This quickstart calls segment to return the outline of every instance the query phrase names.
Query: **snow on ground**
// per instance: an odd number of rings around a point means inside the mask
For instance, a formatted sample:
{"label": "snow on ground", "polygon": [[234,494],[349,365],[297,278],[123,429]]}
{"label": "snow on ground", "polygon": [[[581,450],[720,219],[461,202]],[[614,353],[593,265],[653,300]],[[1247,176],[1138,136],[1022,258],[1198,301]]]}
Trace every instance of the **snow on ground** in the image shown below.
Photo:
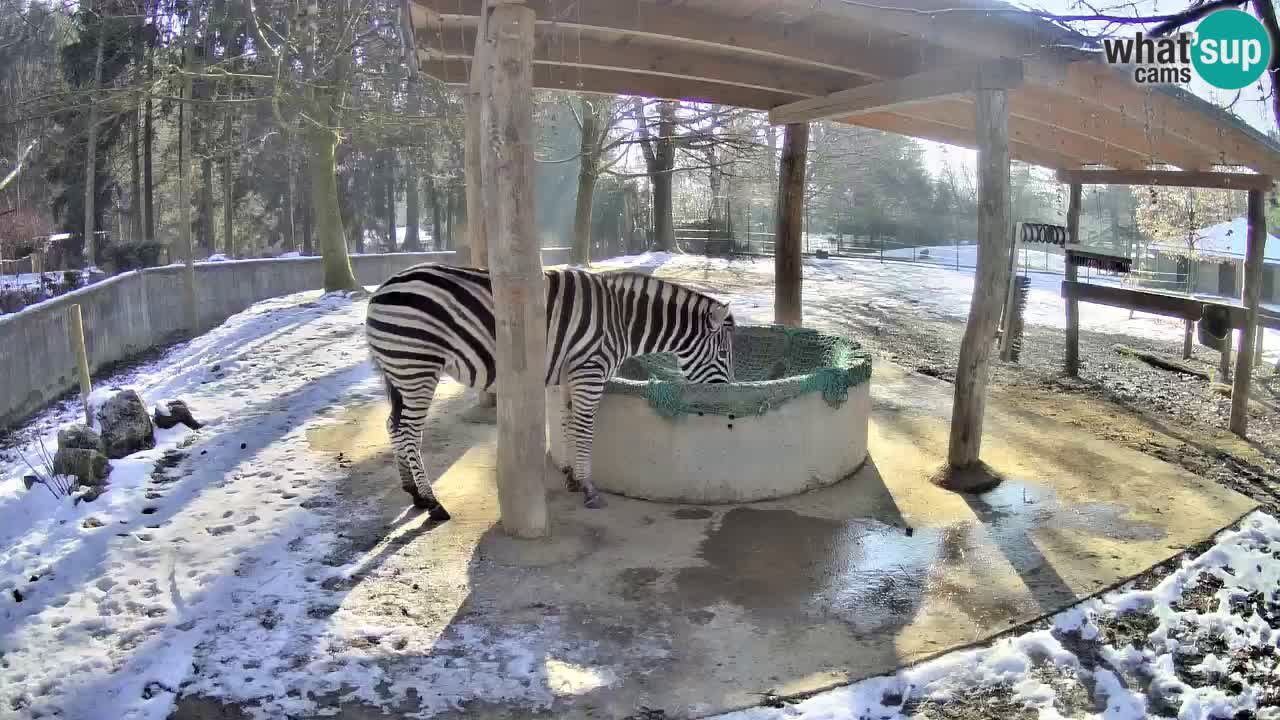
{"label": "snow on ground", "polygon": [[1078,605],[1053,617],[1047,628],[1000,640],[987,648],[952,653],[889,676],[876,677],[777,708],[759,708],[721,716],[721,720],[895,720],[918,716],[924,707],[949,705],[942,717],[1038,717],[1045,719],[1078,716],[1128,720],[1158,715],[1193,720],[1240,717],[1280,718],[1280,679],[1273,661],[1280,639],[1280,521],[1259,511],[1244,519],[1241,529],[1221,533],[1212,549],[1185,563],[1151,590],[1125,588]]}
{"label": "snow on ground", "polygon": [[[857,259],[839,258],[823,259],[805,258],[805,302],[814,301],[814,306],[805,310],[816,323],[836,322],[857,303],[875,309],[914,309],[943,319],[967,320],[973,285],[973,268],[902,262],[880,262],[875,258]],[[680,254],[655,252],[604,261],[596,266],[602,269],[662,269],[662,273],[673,273],[697,285],[698,273],[730,271],[741,275],[740,285],[758,285],[759,291],[737,292],[722,299],[732,300],[739,322],[770,323],[773,313],[772,288],[773,258],[738,258],[732,260]],[[1089,303],[1079,304],[1081,329],[1142,337],[1181,348],[1184,324],[1179,320],[1138,312],[1131,318],[1128,310]],[[1062,328],[1065,324],[1065,308],[1059,292],[1063,276],[1050,273],[1030,272],[1031,284],[1024,316],[1026,324]],[[1267,329],[1264,344],[1268,363],[1280,358],[1280,331]]]}
{"label": "snow on ground", "polygon": [[[131,384],[149,405],[166,398],[183,397],[206,426],[189,450],[190,430],[159,431],[156,448],[114,462],[110,490],[95,502],[78,505],[55,499],[40,486],[26,492],[20,477],[27,471],[21,459],[9,458],[0,469],[0,594],[0,716],[82,719],[109,717],[136,720],[168,717],[178,687],[188,680],[199,643],[216,634],[246,662],[257,657],[265,668],[231,678],[246,697],[283,692],[283,676],[273,672],[288,654],[285,647],[263,648],[259,600],[270,599],[286,617],[304,613],[305,574],[324,576],[341,571],[318,563],[335,537],[336,519],[306,509],[310,500],[323,501],[339,473],[335,462],[306,450],[305,428],[346,405],[378,395],[362,339],[363,302],[311,293],[261,303],[135,373]],[[58,408],[37,423],[50,429],[43,441],[52,449],[56,422],[74,420],[74,408]],[[312,674],[336,688],[347,677],[342,668],[305,667],[292,672]],[[187,451],[203,456],[188,469],[180,460]],[[305,631],[289,640],[304,645],[314,640]]]}
{"label": "snow on ground", "polygon": [[[41,487],[25,491],[21,477],[29,471],[20,456],[0,456],[0,717],[98,719],[159,720],[168,716],[179,691],[255,703],[265,718],[316,712],[315,699],[331,692],[378,706],[419,688],[421,678],[390,678],[368,660],[368,637],[395,638],[396,628],[354,626],[335,616],[320,624],[307,614],[333,581],[339,587],[352,568],[328,563],[343,524],[329,500],[344,473],[337,459],[308,450],[305,434],[345,407],[381,396],[363,344],[363,301],[311,293],[261,302],[208,333],[118,377],[114,384],[135,388],[149,406],[168,398],[182,397],[206,426],[196,434],[181,428],[159,433],[157,448],[114,462],[110,490],[92,504],[54,498]],[[1249,586],[1275,591],[1277,562],[1261,562],[1262,547],[1280,554],[1280,529],[1272,519],[1255,515],[1246,531],[1222,537],[1222,545],[1149,594],[1121,594],[1059,618],[1091,632],[1097,617],[1120,604],[1152,604],[1162,623],[1149,659],[1120,649],[1108,662],[1118,669],[1141,663],[1166,677],[1177,620],[1168,602],[1199,573],[1212,573],[1224,583],[1219,606]],[[831,322],[858,304],[901,305],[945,317],[964,318],[972,288],[969,274],[936,267],[866,261],[807,260],[805,293],[822,300],[810,306]],[[1042,702],[1047,691],[1033,682],[1025,669],[1043,654],[1064,667],[1072,662],[1059,636],[1043,632],[826,695],[782,712],[805,711],[808,717],[844,718],[879,689],[901,687],[903,697],[937,698],[955,684],[1016,677],[1019,696]],[[739,273],[743,281],[728,295],[743,321],[769,321],[771,261],[727,261],[657,253],[604,263],[605,269],[657,267],[677,272],[693,285],[707,268]],[[441,691],[432,712],[479,695],[538,700],[530,668],[506,667],[484,677],[483,688],[460,679]],[[1082,324],[1180,339],[1178,324],[1094,306],[1082,306]],[[52,448],[57,427],[77,419],[77,403],[67,401],[32,420],[27,427]],[[1275,640],[1258,622],[1233,619],[1220,612],[1205,615],[1203,626],[1245,623],[1227,644]],[[1062,323],[1057,292],[1036,287],[1028,307],[1031,322]],[[1223,699],[1210,693],[1195,697],[1189,717],[1203,717]],[[1140,700],[1117,689],[1107,691],[1120,718]],[[1202,671],[1210,672],[1231,659],[1205,656]],[[1119,688],[1114,678],[1095,670],[1096,685]],[[764,710],[749,720],[783,717]],[[34,458],[34,442],[21,451]]]}

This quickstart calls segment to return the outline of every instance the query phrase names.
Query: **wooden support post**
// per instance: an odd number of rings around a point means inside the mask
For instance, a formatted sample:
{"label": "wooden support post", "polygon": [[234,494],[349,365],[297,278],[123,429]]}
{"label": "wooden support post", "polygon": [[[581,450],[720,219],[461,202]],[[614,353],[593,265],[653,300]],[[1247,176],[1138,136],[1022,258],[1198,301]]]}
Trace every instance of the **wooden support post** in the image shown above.
{"label": "wooden support post", "polygon": [[1184,322],[1184,333],[1182,353],[1182,359],[1187,360],[1191,359],[1193,348],[1193,341],[1194,321],[1187,319]]}
{"label": "wooden support post", "polygon": [[[1079,366],[1079,301],[1073,297],[1066,300],[1066,322],[1065,326],[1066,344],[1065,371],[1068,376],[1078,376]],[[1067,215],[1068,243],[1079,244],[1079,232],[1082,203],[1082,185],[1074,182],[1070,187],[1069,202]],[[1069,282],[1076,282],[1078,278],[1077,268],[1064,251],[1065,271],[1065,279]]]}
{"label": "wooden support post", "polygon": [[85,344],[81,306],[77,303],[70,306],[67,311],[69,334],[69,339],[76,358],[81,400],[85,416],[86,424],[92,426],[93,422],[89,400],[89,396],[92,390],[86,345]]}
{"label": "wooden support post", "polygon": [[488,252],[494,297],[496,333],[498,402],[497,483],[502,526],[512,536],[530,538],[545,536],[548,528],[544,478],[546,445],[545,429],[546,289],[534,224],[532,63],[534,46],[534,11],[522,5],[497,3],[491,14],[489,30],[494,40],[481,93],[485,133],[482,138],[482,173],[493,241]]}
{"label": "wooden support post", "polygon": [[1008,92],[1002,89],[981,89],[976,92],[977,177],[978,215],[977,221],[978,257],[970,311],[960,350],[955,382],[948,459],[951,468],[964,468],[977,462],[980,454],[985,398],[990,355],[1008,277],[1007,262],[1010,251],[1010,174]]}
{"label": "wooden support post", "polygon": [[1228,383],[1231,379],[1231,356],[1232,358],[1231,343],[1233,338],[1230,329],[1224,341],[1220,353],[1220,363],[1218,381],[1222,383]]}
{"label": "wooden support post", "polygon": [[[485,211],[485,198],[482,182],[482,138],[487,135],[482,120],[483,104],[481,98],[481,88],[485,81],[485,72],[488,67],[487,56],[490,48],[488,28],[489,4],[487,0],[481,6],[480,26],[470,70],[468,87],[464,97],[465,124],[464,129],[464,165],[467,226],[466,241],[470,249],[469,265],[473,267],[485,267],[489,266],[487,215]],[[458,258],[465,265],[467,258]]]}
{"label": "wooden support post", "polygon": [[1253,363],[1254,367],[1260,366],[1263,362],[1265,327],[1259,325],[1256,331],[1256,336],[1254,358]]}
{"label": "wooden support post", "polygon": [[[484,115],[484,105],[481,95],[482,87],[487,87],[492,67],[487,58],[492,51],[492,36],[489,30],[489,0],[482,2],[479,30],[470,72],[468,89],[464,97],[466,119],[464,131],[464,166],[467,221],[467,243],[470,250],[469,266],[481,268],[489,267],[489,235],[482,167],[483,141],[488,135],[491,117]],[[493,423],[491,410],[497,406],[496,394],[480,391],[477,406],[478,412],[472,415],[480,422]],[[466,265],[467,259],[459,258]]]}
{"label": "wooden support post", "polygon": [[1267,238],[1263,190],[1253,189],[1248,192],[1248,240],[1243,283],[1243,303],[1246,315],[1244,326],[1240,332],[1239,347],[1236,364],[1236,373],[1232,395],[1232,405],[1229,429],[1236,435],[1246,438],[1255,333],[1259,331],[1257,325],[1265,243]]}
{"label": "wooden support post", "polygon": [[795,327],[802,326],[802,241],[806,160],[809,131],[808,123],[786,124],[780,163],[778,197],[775,210],[777,233],[774,256],[775,260],[775,323]]}

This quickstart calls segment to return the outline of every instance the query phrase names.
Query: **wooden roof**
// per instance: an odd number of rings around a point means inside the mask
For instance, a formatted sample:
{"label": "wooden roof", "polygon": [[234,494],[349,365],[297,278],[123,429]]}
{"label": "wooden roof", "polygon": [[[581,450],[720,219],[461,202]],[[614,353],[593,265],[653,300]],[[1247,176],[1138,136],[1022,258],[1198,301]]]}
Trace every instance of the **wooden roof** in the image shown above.
{"label": "wooden roof", "polygon": [[[1137,86],[1123,73],[1102,63],[1087,39],[994,0],[528,0],[537,17],[534,82],[540,88],[703,101],[767,110],[806,99],[944,69],[978,69],[1001,57],[1020,63],[1022,81],[1009,92],[1011,156],[1026,162],[1063,170],[1095,165],[1128,170],[1170,165],[1190,171],[1234,166],[1280,177],[1280,146],[1233,116],[1182,90]],[[483,0],[409,0],[422,70],[450,84],[466,83]],[[853,124],[966,147],[975,147],[972,93],[958,93],[835,119]]]}

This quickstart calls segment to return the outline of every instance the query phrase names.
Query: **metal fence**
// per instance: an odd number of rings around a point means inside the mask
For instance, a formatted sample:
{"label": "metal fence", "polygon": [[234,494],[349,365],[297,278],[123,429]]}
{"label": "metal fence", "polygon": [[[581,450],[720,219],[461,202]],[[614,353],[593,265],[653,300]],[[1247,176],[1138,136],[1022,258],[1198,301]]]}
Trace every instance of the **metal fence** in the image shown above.
{"label": "metal fence", "polygon": [[[873,238],[809,233],[804,236],[803,254],[810,256],[863,260],[884,263],[908,263],[943,267],[959,271],[976,269],[977,247],[976,242],[955,240],[947,244],[922,245],[899,241],[890,237]],[[678,229],[676,235],[676,245],[682,252],[715,256],[743,255],[754,256],[772,256],[774,252],[774,232],[753,229],[739,233],[731,238],[705,230]],[[1144,263],[1139,259],[1130,275],[1119,275],[1086,267],[1079,270],[1081,281],[1111,284],[1127,284],[1181,291],[1186,277],[1173,272],[1158,272],[1153,269],[1154,263]],[[1018,272],[1065,276],[1064,258],[1059,248],[1041,249],[1025,247],[1018,253]]]}

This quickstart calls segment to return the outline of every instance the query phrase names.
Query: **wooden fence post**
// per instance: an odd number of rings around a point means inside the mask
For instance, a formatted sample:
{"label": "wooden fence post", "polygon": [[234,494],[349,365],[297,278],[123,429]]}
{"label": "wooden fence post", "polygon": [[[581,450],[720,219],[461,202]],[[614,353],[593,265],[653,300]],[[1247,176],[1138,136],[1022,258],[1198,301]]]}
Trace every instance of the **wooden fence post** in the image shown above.
{"label": "wooden fence post", "polygon": [[776,213],[777,234],[774,251],[775,269],[775,323],[797,327],[802,325],[802,226],[805,198],[805,174],[809,128],[807,123],[786,124],[780,166]]}
{"label": "wooden fence post", "polygon": [[[1077,298],[1073,297],[1066,300],[1066,346],[1065,371],[1068,376],[1078,376],[1079,368],[1079,306]],[[1074,182],[1070,187],[1069,201],[1067,217],[1068,244],[1079,243],[1079,230],[1082,201],[1082,185]],[[1068,253],[1064,251],[1065,280],[1074,283],[1078,278],[1077,267],[1071,262]]]}
{"label": "wooden fence post", "polygon": [[495,308],[498,398],[497,407],[498,442],[497,479],[500,511],[503,527],[512,536],[529,538],[545,536],[548,528],[544,481],[546,444],[545,431],[546,291],[538,241],[534,227],[532,66],[534,42],[534,11],[524,5],[499,3],[492,10],[489,30],[494,40],[481,89],[483,109],[482,170],[492,242],[489,255]]}
{"label": "wooden fence post", "polygon": [[976,95],[978,222],[977,226],[978,256],[970,311],[960,350],[955,382],[948,457],[949,466],[962,469],[977,462],[980,454],[986,389],[992,345],[999,321],[1006,283],[1010,281],[1007,265],[1012,237],[1009,226],[1010,208],[1010,167],[1007,90],[1002,89],[978,89]]}
{"label": "wooden fence post", "polygon": [[70,343],[76,358],[80,389],[80,396],[85,416],[86,424],[92,426],[93,422],[89,399],[92,389],[87,352],[84,336],[83,322],[81,306],[77,303],[70,305],[67,311]]}
{"label": "wooden fence post", "polygon": [[[1249,190],[1248,195],[1248,240],[1245,264],[1242,295],[1245,308],[1245,323],[1240,335],[1236,361],[1236,371],[1232,396],[1232,405],[1229,429],[1236,435],[1246,438],[1248,419],[1248,403],[1250,395],[1255,336],[1258,331],[1257,323],[1261,286],[1264,251],[1267,234],[1263,190]],[[1229,342],[1225,346],[1224,354],[1229,354]]]}

